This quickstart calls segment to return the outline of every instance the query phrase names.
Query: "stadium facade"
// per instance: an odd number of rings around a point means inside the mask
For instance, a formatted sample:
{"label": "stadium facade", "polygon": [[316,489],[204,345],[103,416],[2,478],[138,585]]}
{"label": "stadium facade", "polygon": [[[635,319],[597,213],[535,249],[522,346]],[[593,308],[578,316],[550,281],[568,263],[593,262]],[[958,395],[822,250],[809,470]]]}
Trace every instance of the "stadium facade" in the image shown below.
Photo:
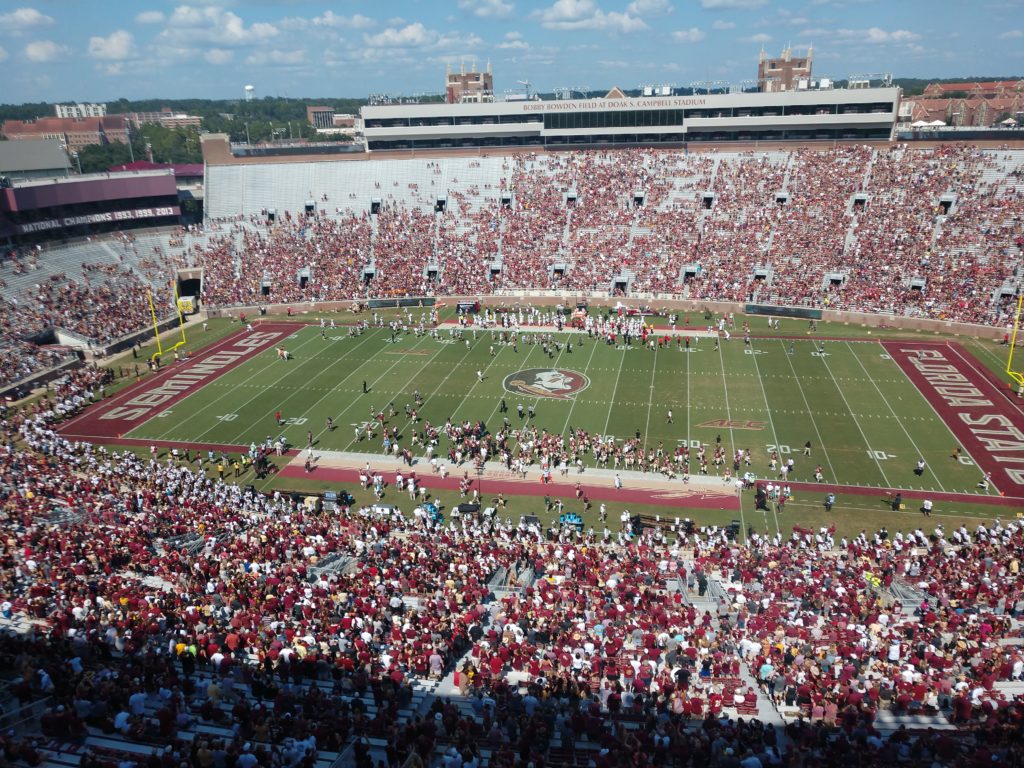
{"label": "stadium facade", "polygon": [[529,146],[543,148],[631,145],[675,146],[693,142],[855,140],[890,140],[898,113],[900,93],[898,88],[878,88],[791,91],[779,93],[745,93],[629,98],[616,89],[604,98],[569,100],[522,100],[491,103],[453,104],[392,104],[363,107],[362,114],[368,150],[388,150]]}
{"label": "stadium facade", "polygon": [[47,239],[94,235],[103,232],[134,228],[178,224],[181,212],[174,173],[167,171],[137,171],[129,173],[111,173],[55,179],[14,181],[6,180],[0,188],[0,237],[19,243],[42,241]]}

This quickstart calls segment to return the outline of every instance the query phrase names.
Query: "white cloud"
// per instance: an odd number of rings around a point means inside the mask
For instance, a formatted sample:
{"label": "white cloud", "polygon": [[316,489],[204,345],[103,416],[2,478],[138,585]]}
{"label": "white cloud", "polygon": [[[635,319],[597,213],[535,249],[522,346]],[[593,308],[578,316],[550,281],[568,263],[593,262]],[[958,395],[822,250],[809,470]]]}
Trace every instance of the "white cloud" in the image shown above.
{"label": "white cloud", "polygon": [[764,43],[768,42],[773,38],[769,35],[764,33],[759,33],[746,37],[740,38],[741,42],[750,43]]}
{"label": "white cloud", "polygon": [[425,46],[434,43],[438,38],[438,32],[427,29],[420,21],[400,28],[390,27],[374,35],[364,35],[364,40],[367,45],[374,48],[413,48]]}
{"label": "white cloud", "polygon": [[461,10],[472,12],[475,16],[483,18],[502,18],[506,17],[512,13],[514,9],[513,4],[502,0],[459,0],[458,6]]}
{"label": "white cloud", "polygon": [[712,25],[712,29],[720,31],[733,29],[736,27],[736,23],[731,21],[719,20],[715,20]]}
{"label": "white cloud", "polygon": [[699,0],[702,8],[707,9],[751,9],[761,7],[767,4],[768,0]]}
{"label": "white cloud", "polygon": [[513,31],[505,34],[503,42],[498,44],[496,48],[503,50],[528,50],[531,45],[522,39],[522,35],[518,32]]}
{"label": "white cloud", "polygon": [[0,14],[0,28],[7,32],[17,32],[41,26],[48,26],[54,24],[54,19],[33,8],[23,7],[8,13]]}
{"label": "white cloud", "polygon": [[136,24],[159,24],[164,22],[166,18],[165,14],[163,12],[156,10],[139,12],[135,17]]}
{"label": "white cloud", "polygon": [[302,49],[287,51],[273,49],[256,51],[246,58],[245,63],[248,65],[253,65],[258,66],[266,64],[291,65],[297,65],[305,62],[305,51]]}
{"label": "white cloud", "polygon": [[674,40],[681,43],[695,43],[703,40],[707,37],[705,32],[696,27],[692,27],[685,30],[674,31],[673,36]]}
{"label": "white cloud", "polygon": [[1005,39],[1003,40],[1013,39],[1017,39],[1024,38],[1024,31],[1017,29],[1019,30],[1010,30],[1003,33],[999,35],[999,39]]}
{"label": "white cloud", "polygon": [[838,29],[838,36],[842,39],[849,41],[864,42],[875,44],[910,43],[920,39],[920,35],[906,30],[899,29],[890,32],[877,27],[873,27],[866,30]]}
{"label": "white cloud", "polygon": [[112,61],[121,61],[132,58],[135,54],[135,45],[133,35],[125,30],[116,30],[106,37],[94,36],[90,38],[88,48],[89,56],[96,59]]}
{"label": "white cloud", "polygon": [[641,16],[645,16],[658,15],[671,12],[673,7],[668,0],[634,0],[626,8],[626,13]]}
{"label": "white cloud", "polygon": [[193,44],[197,42],[207,42],[222,46],[253,44],[266,41],[278,35],[279,31],[274,25],[266,23],[255,23],[247,27],[242,19],[232,12],[216,6],[198,7],[184,5],[176,7],[167,22],[167,27],[159,36],[173,43],[184,44]]}
{"label": "white cloud", "polygon": [[540,18],[543,26],[548,29],[565,30],[577,30],[586,29],[628,33],[648,29],[647,24],[641,19],[628,13],[606,12],[597,7],[593,0],[557,0],[551,7],[534,13]]}
{"label": "white cloud", "polygon": [[327,9],[323,15],[313,19],[313,23],[318,26],[335,27],[357,29],[368,29],[373,27],[376,23],[373,19],[357,13],[349,17],[338,15]]}
{"label": "white cloud", "polygon": [[38,63],[46,63],[56,61],[63,58],[71,52],[69,47],[47,40],[34,41],[27,44],[24,50],[25,56],[30,61]]}
{"label": "white cloud", "polygon": [[233,51],[217,48],[213,48],[206,51],[203,55],[204,60],[213,65],[222,65],[228,63],[233,57]]}

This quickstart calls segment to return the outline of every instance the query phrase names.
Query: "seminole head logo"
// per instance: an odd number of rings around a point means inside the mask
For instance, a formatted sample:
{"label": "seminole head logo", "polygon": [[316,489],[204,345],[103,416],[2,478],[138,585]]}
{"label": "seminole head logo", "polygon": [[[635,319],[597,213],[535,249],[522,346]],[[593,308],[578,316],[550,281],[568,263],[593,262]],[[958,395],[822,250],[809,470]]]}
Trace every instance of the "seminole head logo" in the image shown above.
{"label": "seminole head logo", "polygon": [[537,368],[517,371],[505,377],[503,385],[507,391],[528,396],[558,399],[567,399],[589,386],[589,379],[581,373],[563,369],[544,369]]}

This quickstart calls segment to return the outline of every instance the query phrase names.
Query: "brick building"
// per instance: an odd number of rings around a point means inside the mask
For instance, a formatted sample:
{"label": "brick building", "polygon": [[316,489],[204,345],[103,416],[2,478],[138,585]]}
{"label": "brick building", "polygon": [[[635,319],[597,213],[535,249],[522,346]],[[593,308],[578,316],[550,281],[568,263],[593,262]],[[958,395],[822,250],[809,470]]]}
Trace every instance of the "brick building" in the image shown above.
{"label": "brick building", "polygon": [[449,64],[446,74],[446,102],[450,104],[463,103],[488,103],[494,101],[493,76],[489,61],[485,71],[477,71],[475,63],[467,73],[464,63],[458,72],[453,72]]}
{"label": "brick building", "polygon": [[758,91],[769,93],[782,92],[805,89],[809,87],[812,75],[813,53],[813,48],[809,47],[805,56],[793,57],[791,48],[786,47],[778,58],[769,58],[763,49],[760,53],[758,67]]}
{"label": "brick building", "polygon": [[1024,80],[1009,80],[1003,81],[947,83],[933,83],[926,86],[922,95],[927,98],[974,98],[991,99],[1004,98],[1024,95]]}
{"label": "brick building", "polygon": [[138,128],[145,124],[158,124],[170,129],[181,128],[201,129],[202,118],[181,113],[174,113],[170,108],[166,107],[158,112],[134,112],[129,116],[133,125]]}
{"label": "brick building", "polygon": [[4,122],[0,130],[9,141],[23,140],[56,139],[70,152],[79,150],[86,146],[115,142],[128,143],[128,115],[108,115],[103,117],[79,119],[67,118],[42,118],[32,121],[8,120]]}
{"label": "brick building", "polygon": [[315,129],[328,129],[334,127],[334,117],[335,113],[333,107],[323,106],[307,106],[306,110],[307,114],[307,120]]}
{"label": "brick building", "polygon": [[909,97],[905,99],[910,107],[910,121],[915,122],[933,122],[938,120],[952,126],[969,127],[991,127],[1003,121],[1007,116],[1017,119],[1024,113],[1024,80],[969,83],[934,83],[927,86],[921,97]]}

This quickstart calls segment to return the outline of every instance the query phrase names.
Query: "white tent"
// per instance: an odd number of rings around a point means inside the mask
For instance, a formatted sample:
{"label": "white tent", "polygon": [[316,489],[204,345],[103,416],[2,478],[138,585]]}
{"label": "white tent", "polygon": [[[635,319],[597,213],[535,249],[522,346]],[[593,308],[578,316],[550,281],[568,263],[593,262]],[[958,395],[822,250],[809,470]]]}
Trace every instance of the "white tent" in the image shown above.
{"label": "white tent", "polygon": [[1013,118],[1008,118],[1000,123],[1002,125],[1012,127],[1018,125],[1017,121]]}
{"label": "white tent", "polygon": [[929,125],[933,127],[942,127],[946,126],[946,122],[939,120],[935,120],[929,123]]}
{"label": "white tent", "polygon": [[912,123],[911,127],[917,128],[926,127],[930,125],[927,121],[919,120]]}

